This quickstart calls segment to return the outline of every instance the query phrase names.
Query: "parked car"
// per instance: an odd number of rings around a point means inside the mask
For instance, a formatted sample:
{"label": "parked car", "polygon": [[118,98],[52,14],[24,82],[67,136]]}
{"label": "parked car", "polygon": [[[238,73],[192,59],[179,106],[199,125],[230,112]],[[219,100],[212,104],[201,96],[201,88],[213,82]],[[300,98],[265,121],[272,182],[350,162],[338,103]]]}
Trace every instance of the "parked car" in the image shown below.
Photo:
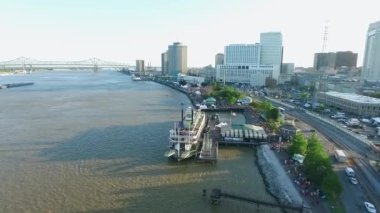
{"label": "parked car", "polygon": [[346,175],[349,177],[355,177],[355,173],[353,169],[350,167],[346,167],[345,170]]}
{"label": "parked car", "polygon": [[372,139],[376,137],[374,136],[376,135],[371,134],[367,135],[368,140],[369,139]]}
{"label": "parked car", "polygon": [[358,180],[354,177],[350,177],[349,179],[352,184],[357,185],[358,184]]}
{"label": "parked car", "polygon": [[367,211],[367,212],[372,213],[376,213],[376,209],[374,205],[373,204],[368,202],[364,202],[364,205]]}

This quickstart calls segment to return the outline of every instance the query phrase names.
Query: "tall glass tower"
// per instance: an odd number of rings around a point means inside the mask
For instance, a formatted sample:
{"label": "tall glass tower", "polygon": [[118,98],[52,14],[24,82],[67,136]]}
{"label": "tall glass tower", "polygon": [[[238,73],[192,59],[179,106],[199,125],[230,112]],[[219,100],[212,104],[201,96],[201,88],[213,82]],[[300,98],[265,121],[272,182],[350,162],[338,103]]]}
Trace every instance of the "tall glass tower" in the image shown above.
{"label": "tall glass tower", "polygon": [[174,76],[178,74],[186,74],[187,72],[187,46],[179,42],[176,42],[172,44],[174,45],[169,45],[168,50],[168,71],[169,75]]}
{"label": "tall glass tower", "polygon": [[364,80],[371,81],[371,82],[380,81],[380,21],[379,21],[369,25],[366,42],[364,59],[361,77],[363,81]]}

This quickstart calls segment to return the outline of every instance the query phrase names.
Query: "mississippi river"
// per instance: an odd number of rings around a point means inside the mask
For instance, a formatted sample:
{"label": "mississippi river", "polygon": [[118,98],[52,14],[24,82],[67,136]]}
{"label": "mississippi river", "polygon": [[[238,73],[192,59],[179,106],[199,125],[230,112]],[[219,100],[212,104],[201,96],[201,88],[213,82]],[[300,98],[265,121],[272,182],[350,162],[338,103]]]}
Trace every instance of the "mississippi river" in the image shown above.
{"label": "mississippi river", "polygon": [[[199,163],[193,160],[178,163],[168,161],[163,155],[168,144],[168,131],[180,117],[181,102],[186,106],[191,104],[184,94],[153,82],[133,82],[129,76],[112,71],[101,71],[97,73],[86,71],[42,71],[26,75],[0,76],[0,83],[33,82],[35,85],[15,88],[0,89],[0,212],[14,213],[29,212],[73,212],[77,213],[100,212],[249,212],[256,211],[256,205],[226,199],[222,199],[220,205],[212,206],[208,198],[202,196],[202,189],[209,189],[219,186],[224,191],[236,194],[269,201],[275,201],[266,191],[262,178],[255,163],[254,151],[248,148],[220,147],[218,163]],[[260,206],[261,212],[279,212],[279,210]]]}

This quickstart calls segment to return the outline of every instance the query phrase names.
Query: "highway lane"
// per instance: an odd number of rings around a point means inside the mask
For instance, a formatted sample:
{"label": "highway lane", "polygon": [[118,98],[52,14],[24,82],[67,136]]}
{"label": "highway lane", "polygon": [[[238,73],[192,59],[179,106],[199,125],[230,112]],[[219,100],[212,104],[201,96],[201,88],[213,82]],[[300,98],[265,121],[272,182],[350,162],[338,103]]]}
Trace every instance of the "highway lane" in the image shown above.
{"label": "highway lane", "polygon": [[[339,166],[334,165],[334,166],[343,186],[343,191],[341,195],[341,199],[345,208],[347,213],[350,213],[365,212],[360,210],[364,209],[363,202],[367,200],[367,196],[364,191],[366,191],[362,188],[362,184],[360,180],[359,179],[359,184],[355,185],[350,182],[344,171],[344,166],[342,165],[337,165]],[[338,167],[343,166],[343,169]]]}

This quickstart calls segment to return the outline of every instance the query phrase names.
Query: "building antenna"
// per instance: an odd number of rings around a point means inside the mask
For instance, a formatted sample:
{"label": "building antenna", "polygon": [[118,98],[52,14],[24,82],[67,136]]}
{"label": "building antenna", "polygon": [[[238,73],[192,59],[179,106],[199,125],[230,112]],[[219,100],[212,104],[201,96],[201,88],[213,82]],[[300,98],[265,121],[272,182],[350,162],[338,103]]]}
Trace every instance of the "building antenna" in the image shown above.
{"label": "building antenna", "polygon": [[[315,102],[317,102],[317,96],[318,92],[325,91],[326,89],[326,75],[323,70],[320,70],[319,68],[318,73],[319,77],[318,78],[314,89],[313,100]],[[322,53],[326,53],[325,52],[327,48],[328,32],[328,25],[329,21],[327,20],[325,21],[323,37]]]}
{"label": "building antenna", "polygon": [[323,40],[322,53],[324,53],[326,51],[327,47],[328,31],[328,21],[329,20],[325,21],[324,30],[323,36]]}

